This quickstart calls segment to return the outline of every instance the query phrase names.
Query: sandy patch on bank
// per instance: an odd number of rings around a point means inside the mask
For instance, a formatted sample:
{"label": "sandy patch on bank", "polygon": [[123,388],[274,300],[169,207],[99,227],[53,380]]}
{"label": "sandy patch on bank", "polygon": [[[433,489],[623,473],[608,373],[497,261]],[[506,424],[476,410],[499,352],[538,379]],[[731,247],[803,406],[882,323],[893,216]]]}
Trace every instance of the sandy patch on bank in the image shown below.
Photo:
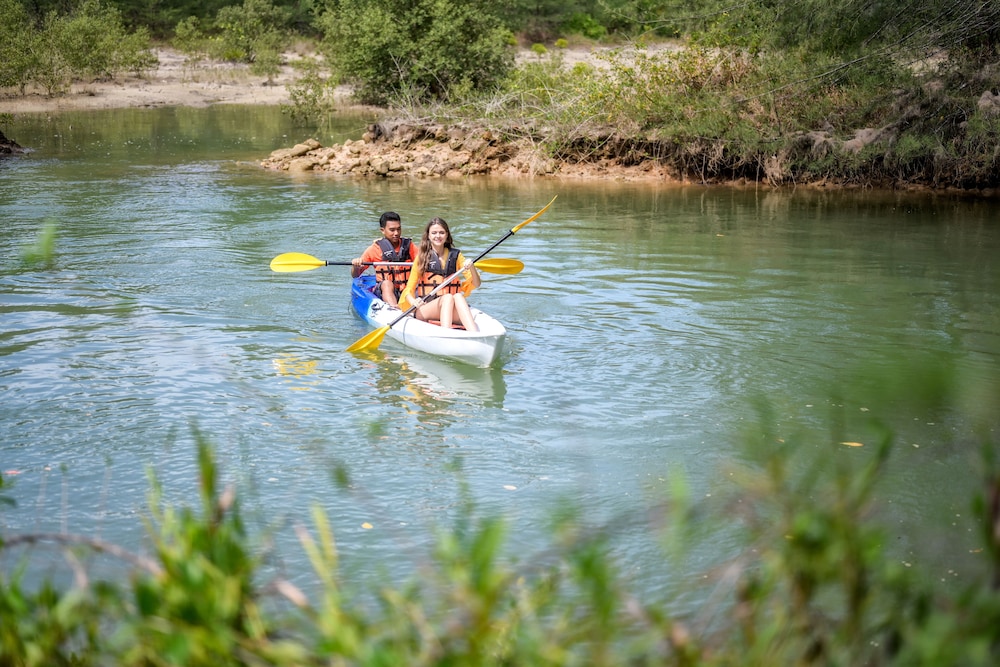
{"label": "sandy patch on bank", "polygon": [[[171,49],[156,49],[159,67],[141,77],[126,76],[116,80],[73,84],[68,94],[50,98],[38,91],[21,97],[10,90],[0,92],[0,113],[23,113],[120,108],[142,108],[172,106],[201,107],[218,104],[276,105],[290,102],[285,86],[297,78],[297,71],[288,64],[283,65],[279,74],[271,79],[251,74],[247,65],[207,61],[189,62],[183,54]],[[286,59],[291,62],[299,56],[289,54]]]}

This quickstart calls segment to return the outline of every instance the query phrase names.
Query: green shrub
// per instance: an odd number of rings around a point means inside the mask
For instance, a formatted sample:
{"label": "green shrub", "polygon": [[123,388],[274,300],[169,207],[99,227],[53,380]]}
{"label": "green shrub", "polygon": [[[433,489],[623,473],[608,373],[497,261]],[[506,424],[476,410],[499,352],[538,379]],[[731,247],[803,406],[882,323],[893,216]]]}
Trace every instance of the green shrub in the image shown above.
{"label": "green shrub", "polygon": [[[42,86],[48,96],[53,96],[63,94],[67,92],[76,73],[74,71],[65,53],[66,48],[61,41],[61,36],[65,29],[67,21],[56,13],[50,13],[46,18],[44,26],[36,42],[35,58],[31,75],[31,82]],[[87,57],[81,54],[81,59]]]}
{"label": "green shrub", "polygon": [[215,33],[211,42],[211,55],[222,60],[248,63],[256,66],[255,73],[270,75],[278,73],[281,51],[288,41],[287,26],[291,16],[285,8],[277,7],[269,0],[244,0],[243,4],[226,6],[219,10],[214,21]]}
{"label": "green shrub", "polygon": [[23,95],[27,85],[31,82],[36,61],[37,43],[37,34],[22,3],[18,0],[0,0],[0,88],[9,87],[17,87]]}
{"label": "green shrub", "polygon": [[173,46],[193,60],[199,60],[209,52],[209,42],[201,21],[198,17],[190,16],[177,23],[174,30],[174,36],[171,42]]}
{"label": "green shrub", "polygon": [[150,48],[151,39],[149,31],[144,27],[139,27],[135,31],[122,35],[118,43],[118,47],[113,58],[113,71],[118,72],[129,72],[136,76],[141,76],[156,68],[159,63],[158,57]]}
{"label": "green shrub", "polygon": [[103,5],[100,0],[83,0],[73,11],[64,15],[50,13],[46,18],[44,31],[46,43],[57,50],[60,58],[64,61],[71,77],[110,78],[124,71],[148,69],[156,61],[149,52],[149,32],[143,29],[129,33],[124,27],[120,13],[115,7]]}
{"label": "green shrub", "polygon": [[336,82],[351,84],[358,100],[364,103],[383,105],[396,98],[407,96],[422,100],[444,100],[461,88],[479,92],[490,91],[513,67],[513,53],[509,46],[510,34],[486,5],[467,0],[342,0],[326,4],[316,25],[323,34],[322,47]]}
{"label": "green shrub", "polygon": [[561,25],[561,31],[567,34],[578,34],[592,40],[600,40],[607,36],[607,28],[599,22],[592,15],[585,13],[574,13]]}
{"label": "green shrub", "polygon": [[287,86],[290,103],[282,107],[283,112],[288,114],[295,120],[304,124],[319,125],[333,113],[336,107],[335,98],[336,86],[331,83],[330,79],[322,75],[322,69],[317,59],[309,58],[298,62],[299,75],[294,82]]}
{"label": "green shrub", "polygon": [[33,84],[42,86],[49,95],[59,94],[67,90],[74,79],[112,78],[123,72],[141,73],[155,66],[158,60],[150,48],[149,31],[143,28],[131,32],[125,29],[119,10],[95,0],[84,0],[66,13],[51,11],[46,14],[39,29],[27,16],[22,5],[14,0],[0,0],[0,86],[17,86],[22,94]]}

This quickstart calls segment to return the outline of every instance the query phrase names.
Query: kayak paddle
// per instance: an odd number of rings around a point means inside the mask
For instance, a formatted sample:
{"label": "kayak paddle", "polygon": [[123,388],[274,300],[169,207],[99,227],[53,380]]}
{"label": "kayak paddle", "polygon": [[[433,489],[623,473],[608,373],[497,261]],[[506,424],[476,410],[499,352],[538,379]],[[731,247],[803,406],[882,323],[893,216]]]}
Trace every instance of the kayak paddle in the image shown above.
{"label": "kayak paddle", "polygon": [[[352,261],[333,261],[323,260],[304,253],[294,252],[288,252],[277,256],[270,263],[271,270],[277,272],[299,272],[312,270],[319,267],[335,265],[352,266]],[[523,262],[515,259],[495,258],[476,262],[476,268],[482,272],[510,275],[520,273],[524,267]],[[364,266],[411,266],[412,262],[365,262]]]}

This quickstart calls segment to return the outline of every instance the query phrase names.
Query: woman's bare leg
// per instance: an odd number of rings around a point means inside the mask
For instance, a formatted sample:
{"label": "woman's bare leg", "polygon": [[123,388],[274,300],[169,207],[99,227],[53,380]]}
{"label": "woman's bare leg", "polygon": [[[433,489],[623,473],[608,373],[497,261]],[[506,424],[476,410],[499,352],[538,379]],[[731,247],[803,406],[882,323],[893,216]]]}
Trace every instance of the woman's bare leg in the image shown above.
{"label": "woman's bare leg", "polygon": [[457,314],[463,326],[467,331],[472,332],[478,331],[478,327],[475,322],[469,305],[463,294],[454,294],[454,310]]}
{"label": "woman's bare leg", "polygon": [[450,329],[454,321],[455,305],[455,299],[453,294],[444,294],[439,297],[440,307],[440,324],[443,328]]}
{"label": "woman's bare leg", "polygon": [[417,318],[423,321],[428,321],[434,319],[440,319],[440,299],[435,299],[430,302],[426,303],[415,311]]}
{"label": "woman's bare leg", "polygon": [[468,331],[473,332],[478,331],[478,327],[471,312],[470,307],[463,294],[444,294],[415,310],[417,318],[426,321],[438,319],[443,328],[452,328],[456,314],[463,327]]}

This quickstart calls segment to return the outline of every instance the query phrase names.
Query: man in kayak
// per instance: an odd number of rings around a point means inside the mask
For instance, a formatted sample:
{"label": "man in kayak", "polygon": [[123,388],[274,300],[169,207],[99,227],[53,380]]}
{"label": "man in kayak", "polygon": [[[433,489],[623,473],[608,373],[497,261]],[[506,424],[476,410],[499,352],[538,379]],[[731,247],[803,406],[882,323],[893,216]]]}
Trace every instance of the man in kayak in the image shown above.
{"label": "man in kayak", "polygon": [[[396,212],[389,211],[382,214],[379,221],[382,237],[374,241],[361,256],[352,260],[352,277],[356,278],[362,274],[371,262],[387,262],[410,263],[416,256],[417,250],[411,239],[402,236],[400,216]],[[382,298],[389,306],[398,307],[398,298],[407,281],[410,271],[410,265],[401,266],[375,266],[375,270]]]}

